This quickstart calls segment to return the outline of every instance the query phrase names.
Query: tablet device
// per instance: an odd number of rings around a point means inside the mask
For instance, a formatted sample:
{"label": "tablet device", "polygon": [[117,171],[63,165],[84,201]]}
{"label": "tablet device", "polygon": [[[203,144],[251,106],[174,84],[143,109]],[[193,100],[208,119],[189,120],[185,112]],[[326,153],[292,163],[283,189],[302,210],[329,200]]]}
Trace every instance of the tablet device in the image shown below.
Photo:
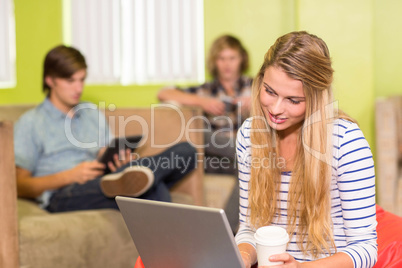
{"label": "tablet device", "polygon": [[235,242],[234,237],[225,213],[222,209],[189,205],[155,201],[136,198],[117,196],[116,201],[139,254],[146,268],[240,268],[244,267],[240,253]]}
{"label": "tablet device", "polygon": [[118,153],[122,150],[130,149],[132,153],[133,153],[138,146],[143,136],[141,135],[136,135],[132,136],[122,137],[117,137],[112,140],[108,146],[103,154],[98,161],[106,165],[105,172],[104,174],[107,174],[111,172],[107,165],[108,162],[114,162],[113,157],[116,154],[120,154]]}

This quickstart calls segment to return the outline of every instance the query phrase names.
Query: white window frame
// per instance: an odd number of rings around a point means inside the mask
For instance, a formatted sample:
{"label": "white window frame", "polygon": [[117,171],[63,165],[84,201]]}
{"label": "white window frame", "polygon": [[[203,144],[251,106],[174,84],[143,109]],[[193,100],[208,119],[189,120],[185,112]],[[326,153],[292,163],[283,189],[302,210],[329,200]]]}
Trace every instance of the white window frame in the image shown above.
{"label": "white window frame", "polygon": [[87,82],[91,84],[110,84],[135,85],[170,83],[199,83],[205,80],[204,27],[203,0],[67,0],[63,0],[64,19],[64,42],[77,48],[83,53],[86,58],[89,67]]}
{"label": "white window frame", "polygon": [[15,35],[15,26],[14,9],[13,0],[0,0],[0,41],[0,88],[11,88],[16,86],[15,64],[16,60]]}

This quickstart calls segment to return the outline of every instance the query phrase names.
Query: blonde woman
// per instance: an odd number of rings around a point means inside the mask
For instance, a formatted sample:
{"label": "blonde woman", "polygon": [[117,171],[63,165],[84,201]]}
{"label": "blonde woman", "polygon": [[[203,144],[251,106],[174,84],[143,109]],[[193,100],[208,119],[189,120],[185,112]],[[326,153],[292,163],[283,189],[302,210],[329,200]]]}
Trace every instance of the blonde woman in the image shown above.
{"label": "blonde woman", "polygon": [[306,32],[292,32],[279,38],[266,54],[261,68],[253,84],[252,101],[252,116],[244,122],[237,135],[237,151],[239,167],[240,201],[240,227],[236,237],[236,241],[246,267],[251,267],[257,259],[253,234],[258,227],[272,225],[280,226],[286,229],[290,236],[286,254],[272,255],[269,261],[283,261],[284,265],[274,267],[373,267],[377,258],[375,200],[375,184],[374,165],[370,148],[357,124],[345,114],[337,110],[333,102],[331,84],[334,76],[328,49],[323,40]]}

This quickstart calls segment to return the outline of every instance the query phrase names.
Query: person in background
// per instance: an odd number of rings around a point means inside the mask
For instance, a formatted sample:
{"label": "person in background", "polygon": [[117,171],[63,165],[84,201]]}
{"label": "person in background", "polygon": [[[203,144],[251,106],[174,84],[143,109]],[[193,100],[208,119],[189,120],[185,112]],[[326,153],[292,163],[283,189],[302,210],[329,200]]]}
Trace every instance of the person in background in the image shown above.
{"label": "person in background", "polygon": [[[223,35],[216,39],[211,46],[207,60],[207,68],[213,79],[201,85],[182,89],[175,87],[165,87],[157,94],[160,101],[177,103],[178,104],[200,107],[204,113],[206,118],[205,137],[205,151],[204,164],[206,173],[222,173],[226,174],[237,175],[237,170],[235,142],[235,137],[238,128],[245,119],[249,116],[251,101],[250,99],[252,79],[244,74],[249,68],[249,60],[248,53],[242,43],[236,37],[229,35]],[[226,208],[225,209],[234,232],[237,230],[238,222],[238,189],[237,186],[231,194]]]}
{"label": "person in background", "polygon": [[231,160],[232,165],[213,167],[215,166],[207,166],[206,172],[233,174],[237,174],[234,162],[235,158],[235,135],[238,128],[244,120],[248,117],[250,109],[250,100],[252,79],[243,74],[248,70],[249,63],[247,51],[237,38],[229,35],[223,35],[215,40],[210,49],[207,61],[207,67],[213,79],[201,85],[187,88],[183,90],[173,87],[167,87],[162,89],[158,94],[159,100],[173,102],[183,105],[187,105],[200,107],[203,111],[208,119],[208,125],[205,133],[205,139],[206,143],[205,152],[205,157],[225,157]]}
{"label": "person in background", "polygon": [[240,201],[240,228],[235,238],[246,268],[257,262],[256,243],[254,237],[255,230],[259,227],[273,225],[285,228],[290,237],[286,253],[269,256],[271,262],[283,261],[284,265],[274,267],[372,267],[377,261],[375,189],[375,173],[371,150],[361,130],[354,120],[333,105],[332,90],[333,72],[329,51],[324,41],[314,35],[302,31],[289,33],[277,39],[265,55],[263,63],[253,85],[253,101],[251,117],[244,122],[237,135],[237,151],[239,167]]}
{"label": "person in background", "polygon": [[[161,201],[170,201],[169,188],[184,177],[188,173],[196,167],[196,151],[189,143],[180,143],[153,157],[135,159],[131,159],[129,150],[123,151],[107,164],[112,173],[104,176],[105,164],[98,162],[98,160],[113,137],[105,117],[93,104],[80,102],[87,73],[87,65],[84,57],[76,48],[60,45],[49,51],[44,60],[43,79],[43,90],[47,95],[44,101],[38,106],[22,115],[15,125],[14,134],[14,141],[18,196],[38,200],[42,207],[52,212],[107,208],[117,209],[117,205],[114,199],[115,195],[122,195]],[[173,155],[181,160],[177,166],[172,165],[168,168],[163,168],[156,165],[161,160],[169,158]]]}

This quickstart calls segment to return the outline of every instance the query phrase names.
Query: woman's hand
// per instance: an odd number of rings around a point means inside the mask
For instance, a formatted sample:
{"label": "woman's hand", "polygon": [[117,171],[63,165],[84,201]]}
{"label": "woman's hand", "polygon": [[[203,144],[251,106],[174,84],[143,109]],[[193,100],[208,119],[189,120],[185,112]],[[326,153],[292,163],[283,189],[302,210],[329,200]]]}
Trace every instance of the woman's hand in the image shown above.
{"label": "woman's hand", "polygon": [[282,261],[285,263],[280,265],[266,266],[259,266],[259,268],[281,268],[285,267],[294,268],[301,268],[302,266],[302,264],[296,261],[291,255],[287,253],[282,253],[284,254],[278,254],[272,255],[269,257],[269,261],[272,262],[277,262]]}
{"label": "woman's hand", "polygon": [[250,255],[246,252],[242,251],[241,254],[244,265],[245,268],[251,268],[251,262]]}
{"label": "woman's hand", "polygon": [[244,265],[245,268],[251,268],[251,267],[256,261],[256,252],[255,248],[251,245],[246,243],[243,243],[238,245],[239,251],[241,255]]}

